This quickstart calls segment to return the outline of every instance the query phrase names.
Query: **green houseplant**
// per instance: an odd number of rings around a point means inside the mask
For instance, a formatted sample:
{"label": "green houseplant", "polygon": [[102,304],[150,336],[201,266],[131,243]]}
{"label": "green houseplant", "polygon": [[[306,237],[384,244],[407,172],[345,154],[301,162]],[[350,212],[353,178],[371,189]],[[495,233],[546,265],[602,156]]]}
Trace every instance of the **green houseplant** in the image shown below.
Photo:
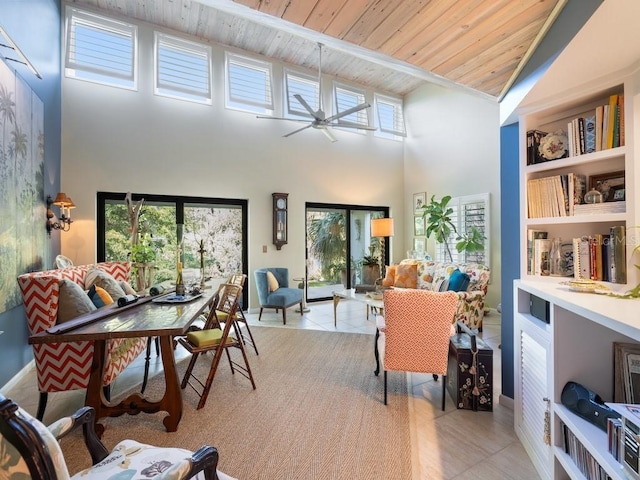
{"label": "green houseplant", "polygon": [[460,233],[453,222],[451,216],[454,212],[453,208],[448,205],[452,196],[444,196],[439,202],[433,194],[428,204],[421,207],[424,209],[423,216],[425,218],[427,227],[426,232],[427,238],[433,235],[437,242],[444,244],[445,250],[450,262],[453,259],[449,245],[449,240],[452,234],[456,234],[456,250],[459,252],[476,252],[484,250],[484,241],[486,238],[476,227],[472,227],[469,232]]}

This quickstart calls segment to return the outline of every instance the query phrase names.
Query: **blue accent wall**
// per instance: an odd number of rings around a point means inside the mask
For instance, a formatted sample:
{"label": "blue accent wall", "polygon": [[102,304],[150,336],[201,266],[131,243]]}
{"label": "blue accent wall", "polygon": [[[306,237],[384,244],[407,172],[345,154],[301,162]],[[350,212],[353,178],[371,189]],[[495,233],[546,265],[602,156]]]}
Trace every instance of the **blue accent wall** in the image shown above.
{"label": "blue accent wall", "polygon": [[501,347],[502,369],[502,394],[514,398],[514,355],[513,332],[513,281],[520,277],[520,232],[519,225],[520,221],[519,210],[519,157],[518,149],[519,141],[519,123],[501,127],[500,138],[501,153],[500,157],[501,167],[500,175],[501,189],[500,195],[501,201],[501,214],[500,219],[502,227],[501,232],[501,289],[503,293],[501,297]]}
{"label": "blue accent wall", "polygon": [[[60,187],[61,129],[61,0],[0,0],[0,23],[8,34],[38,71],[43,78],[39,79],[24,66],[7,61],[9,67],[16,70],[19,76],[24,79],[44,103],[45,155],[45,194],[55,195]],[[33,359],[32,349],[27,343],[28,334],[23,305],[0,314],[0,331],[4,331],[0,338],[0,389]],[[48,252],[43,252],[45,260],[60,252],[59,236],[53,236],[46,244]],[[45,218],[42,218],[42,228],[45,229]]]}

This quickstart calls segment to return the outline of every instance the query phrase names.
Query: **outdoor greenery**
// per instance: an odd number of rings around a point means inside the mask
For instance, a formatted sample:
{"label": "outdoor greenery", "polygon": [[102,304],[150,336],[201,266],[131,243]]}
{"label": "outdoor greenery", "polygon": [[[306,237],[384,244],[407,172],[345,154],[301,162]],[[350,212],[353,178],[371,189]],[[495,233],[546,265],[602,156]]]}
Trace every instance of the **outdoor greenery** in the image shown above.
{"label": "outdoor greenery", "polygon": [[310,245],[310,255],[318,261],[321,267],[321,275],[324,280],[340,283],[341,279],[342,271],[346,269],[345,255],[346,247],[346,241],[345,214],[340,212],[322,212],[311,218],[308,227],[308,234]]}
{"label": "outdoor greenery", "polygon": [[[122,203],[118,202],[107,204],[105,211],[106,221],[105,241],[106,245],[106,261],[129,260],[133,262],[153,261],[155,265],[155,282],[175,280],[177,260],[177,240],[176,209],[172,204],[154,205],[145,204],[140,212],[139,223],[139,243],[132,248],[130,234],[130,225],[126,206],[123,199]],[[185,224],[183,229],[182,256],[185,277],[194,281],[199,280],[200,270],[200,241],[204,247],[205,277],[210,278],[225,278],[233,273],[242,272],[242,220],[241,209],[202,206],[185,208]]]}

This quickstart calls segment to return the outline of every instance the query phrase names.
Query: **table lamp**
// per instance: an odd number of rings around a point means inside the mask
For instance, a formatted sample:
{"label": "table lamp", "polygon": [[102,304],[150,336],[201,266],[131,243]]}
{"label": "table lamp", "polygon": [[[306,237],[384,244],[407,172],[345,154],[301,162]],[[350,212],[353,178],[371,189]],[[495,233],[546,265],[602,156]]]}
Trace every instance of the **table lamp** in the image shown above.
{"label": "table lamp", "polygon": [[379,261],[380,265],[380,271],[383,279],[385,276],[385,239],[394,235],[394,224],[392,218],[378,218],[371,220],[371,236],[380,238],[381,252]]}

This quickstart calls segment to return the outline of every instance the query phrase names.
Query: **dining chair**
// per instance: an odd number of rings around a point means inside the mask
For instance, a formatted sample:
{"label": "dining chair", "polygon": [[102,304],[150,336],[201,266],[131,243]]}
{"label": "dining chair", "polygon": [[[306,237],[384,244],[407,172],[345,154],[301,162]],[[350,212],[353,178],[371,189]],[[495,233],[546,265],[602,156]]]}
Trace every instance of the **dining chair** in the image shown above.
{"label": "dining chair", "polygon": [[[218,301],[210,310],[205,325],[202,330],[188,332],[186,336],[179,338],[179,342],[192,356],[180,386],[183,390],[189,384],[200,397],[197,409],[203,408],[205,404],[224,350],[226,354],[233,374],[237,371],[249,380],[254,390],[256,387],[245,350],[243,341],[234,329],[235,337],[231,332],[235,322],[229,321],[223,323],[219,317],[223,314],[228,318],[235,318],[242,290],[240,286],[226,283],[220,286],[218,293]],[[198,358],[202,354],[210,351],[214,353],[208,375],[204,382],[195,375],[193,371]],[[231,348],[239,349],[244,365],[233,359],[230,353]]]}
{"label": "dining chair", "polygon": [[[246,316],[245,316],[239,301],[239,305],[236,312],[234,319],[236,323],[234,328],[237,328],[236,333],[243,342],[253,347],[254,351],[258,356],[258,350],[248,323]],[[227,283],[238,285],[243,288],[247,278],[247,274],[233,274],[229,279]],[[218,315],[219,321],[224,322],[224,320]]]}
{"label": "dining chair", "polygon": [[[427,373],[433,374],[435,380],[442,375],[442,410],[445,411],[446,387],[446,379],[450,338],[455,329],[451,328],[454,323],[458,297],[455,291],[435,292],[426,290],[408,289],[390,289],[384,291],[384,317],[378,316],[377,321],[376,362],[380,351],[384,373],[384,404],[387,405],[387,371],[397,371]],[[379,366],[374,373],[378,376]]]}
{"label": "dining chair", "polygon": [[[144,444],[131,440],[121,440],[110,453],[98,437],[94,429],[95,410],[91,407],[83,407],[71,416],[62,418],[48,427],[30,415],[13,401],[0,393],[0,478],[27,478],[51,480],[125,478],[146,478],[162,473],[162,478],[181,479],[191,478],[200,472],[205,480],[233,480],[229,476],[217,471],[218,453],[215,447],[205,445],[194,452],[180,448],[167,448]],[[85,444],[93,465],[71,476],[69,472],[58,440],[82,426]]]}

